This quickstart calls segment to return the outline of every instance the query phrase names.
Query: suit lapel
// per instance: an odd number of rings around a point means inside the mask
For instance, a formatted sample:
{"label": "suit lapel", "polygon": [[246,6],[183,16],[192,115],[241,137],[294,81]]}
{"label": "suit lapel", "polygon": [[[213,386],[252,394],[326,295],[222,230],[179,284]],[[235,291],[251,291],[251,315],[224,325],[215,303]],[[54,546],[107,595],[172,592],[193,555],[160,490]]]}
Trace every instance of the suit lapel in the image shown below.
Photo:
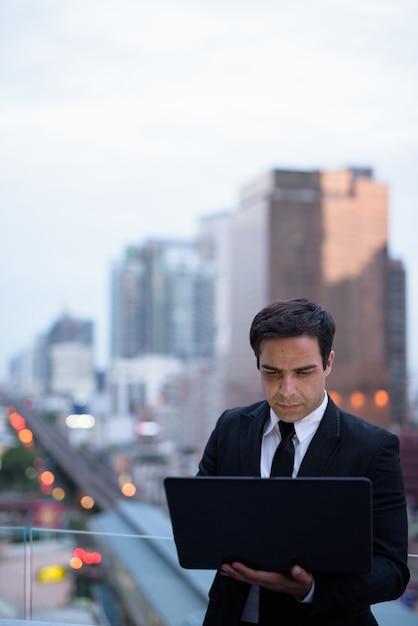
{"label": "suit lapel", "polygon": [[340,434],[340,414],[338,409],[331,399],[329,398],[327,407],[318,429],[311,442],[301,464],[298,476],[320,476],[326,474],[329,466],[332,461],[342,442],[342,438]]}
{"label": "suit lapel", "polygon": [[[326,475],[327,470],[342,442],[342,438],[340,434],[340,413],[333,401],[329,398],[327,407],[319,427],[310,444],[301,465],[298,476],[317,476]],[[265,400],[252,411],[241,415],[241,423],[239,443],[239,454],[240,474],[246,476],[260,476],[260,462],[262,437],[265,423],[269,416],[270,407]]]}
{"label": "suit lapel", "polygon": [[248,476],[260,476],[260,462],[262,437],[265,423],[269,416],[269,404],[265,401],[260,404],[251,412],[241,416],[242,423],[240,431],[239,458],[241,475]]}

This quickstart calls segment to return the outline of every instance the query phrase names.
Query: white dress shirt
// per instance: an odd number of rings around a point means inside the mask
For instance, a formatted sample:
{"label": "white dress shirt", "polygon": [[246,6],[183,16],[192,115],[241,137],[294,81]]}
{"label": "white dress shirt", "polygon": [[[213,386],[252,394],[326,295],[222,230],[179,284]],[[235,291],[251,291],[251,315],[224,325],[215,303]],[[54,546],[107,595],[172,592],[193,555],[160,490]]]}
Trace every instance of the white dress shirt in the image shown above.
{"label": "white dress shirt", "polygon": [[[295,453],[292,477],[296,477],[299,471],[302,461],[310,443],[319,426],[325,411],[328,401],[328,395],[324,391],[324,399],[320,406],[308,415],[294,423],[295,431],[295,435],[292,440],[295,448]],[[278,425],[279,419],[270,407],[270,419],[266,424],[263,435],[261,450],[260,469],[261,478],[266,478],[270,476],[270,471],[273,458],[277,447],[281,440],[280,431]],[[259,590],[259,586],[252,585],[240,620],[257,624],[258,620]],[[312,601],[314,588],[313,587],[303,602],[308,602]]]}

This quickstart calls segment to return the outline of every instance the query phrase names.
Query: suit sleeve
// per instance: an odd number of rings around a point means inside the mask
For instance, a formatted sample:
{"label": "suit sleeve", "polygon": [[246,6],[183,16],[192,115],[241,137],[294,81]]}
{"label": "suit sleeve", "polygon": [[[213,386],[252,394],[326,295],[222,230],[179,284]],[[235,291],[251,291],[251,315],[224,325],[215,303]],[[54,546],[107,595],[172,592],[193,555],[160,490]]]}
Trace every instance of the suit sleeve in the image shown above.
{"label": "suit sleeve", "polygon": [[218,435],[219,421],[211,434],[205,447],[203,455],[201,460],[199,464],[198,476],[204,476],[217,475],[217,443]]}
{"label": "suit sleeve", "polygon": [[239,414],[239,410],[225,410],[218,419],[205,447],[202,458],[199,464],[198,476],[213,476],[220,475],[225,476],[237,474],[237,458],[236,454],[240,425]]}
{"label": "suit sleeve", "polygon": [[409,579],[407,562],[408,537],[406,507],[402,474],[399,457],[399,439],[395,436],[387,432],[384,440],[378,447],[372,459],[367,474],[372,482],[373,494],[373,563],[371,572],[365,575],[315,575],[315,591],[312,611],[312,615],[332,611],[344,611],[347,607],[351,610],[373,604],[398,598],[403,592]]}

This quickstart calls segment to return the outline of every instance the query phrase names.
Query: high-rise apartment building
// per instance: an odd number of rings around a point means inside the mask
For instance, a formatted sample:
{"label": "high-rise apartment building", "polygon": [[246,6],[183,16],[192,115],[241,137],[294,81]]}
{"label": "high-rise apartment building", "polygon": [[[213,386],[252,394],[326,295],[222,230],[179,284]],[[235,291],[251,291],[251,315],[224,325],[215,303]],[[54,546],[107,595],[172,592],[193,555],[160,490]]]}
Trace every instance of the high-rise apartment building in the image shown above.
{"label": "high-rise apartment building", "polygon": [[198,357],[210,357],[213,353],[214,320],[213,313],[213,296],[214,274],[211,260],[200,248],[198,242],[180,241],[149,241],[142,245],[128,248],[124,259],[113,267],[112,279],[111,358],[133,358],[148,354],[156,354],[174,356],[181,358]]}
{"label": "high-rise apartment building", "polygon": [[336,321],[335,360],[328,387],[342,408],[356,413],[371,421],[387,427],[395,422],[401,425],[407,418],[406,384],[405,297],[405,274],[401,263],[388,257],[388,190],[386,185],[374,180],[371,168],[352,168],[337,171],[272,170],[243,189],[238,210],[230,214],[230,344],[227,373],[228,406],[254,401],[262,397],[255,361],[249,345],[248,334],[251,321],[256,312],[265,305],[275,300],[301,296],[311,298],[329,307]]}
{"label": "high-rise apartment building", "polygon": [[79,403],[84,404],[89,401],[96,390],[96,375],[94,361],[94,339],[93,334],[94,326],[92,320],[78,319],[66,313],[53,322],[48,330],[37,337],[33,345],[22,352],[14,356],[10,363],[10,379],[11,387],[16,394],[47,398],[52,396],[64,398],[66,402]]}
{"label": "high-rise apartment building", "polygon": [[139,247],[130,246],[126,251],[124,259],[112,267],[111,284],[111,357],[116,358],[133,358],[139,355],[145,342],[144,334],[145,330],[143,294],[144,270],[144,264],[141,257],[141,251]]}
{"label": "high-rise apartment building", "polygon": [[45,342],[47,350],[48,368],[48,378],[47,389],[49,393],[69,396],[76,403],[87,403],[94,392],[96,387],[93,348],[93,322],[89,320],[81,320],[65,314],[53,324],[45,337]]}

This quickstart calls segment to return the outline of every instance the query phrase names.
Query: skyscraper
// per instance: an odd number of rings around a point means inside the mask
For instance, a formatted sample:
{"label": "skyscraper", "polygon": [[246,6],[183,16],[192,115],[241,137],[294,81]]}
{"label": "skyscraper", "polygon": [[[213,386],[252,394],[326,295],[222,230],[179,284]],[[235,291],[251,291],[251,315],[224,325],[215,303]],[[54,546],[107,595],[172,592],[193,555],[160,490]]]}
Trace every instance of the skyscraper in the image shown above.
{"label": "skyscraper", "polygon": [[388,188],[374,179],[370,168],[352,168],[337,171],[272,170],[243,189],[238,210],[230,214],[230,277],[231,319],[228,373],[228,405],[254,401],[262,395],[248,339],[248,331],[252,318],[261,307],[275,300],[301,296],[314,299],[329,307],[336,321],[337,329],[335,343],[336,361],[329,380],[329,390],[343,408],[361,415],[370,421],[386,426],[406,420],[406,398],[405,377],[406,367],[404,271],[401,263],[388,257]]}
{"label": "skyscraper", "polygon": [[37,337],[33,345],[29,348],[15,356],[10,363],[11,383],[15,392],[23,395],[27,394],[35,397],[46,396],[53,396],[65,398],[76,403],[81,399],[84,404],[89,400],[96,389],[96,374],[94,364],[94,325],[92,320],[78,319],[66,312],[52,323],[48,330]]}
{"label": "skyscraper", "polygon": [[133,358],[142,353],[145,342],[144,332],[145,328],[144,319],[143,289],[144,275],[144,265],[139,247],[130,246],[126,249],[124,259],[113,266],[111,277],[111,333],[110,340],[112,357],[127,358]]}
{"label": "skyscraper", "polygon": [[77,319],[67,314],[65,314],[54,323],[46,335],[46,342],[48,358],[48,383],[47,388],[50,393],[67,395],[77,402],[86,403],[94,392],[96,386],[93,353],[93,321]]}
{"label": "skyscraper", "polygon": [[168,240],[164,241],[149,240],[145,244],[128,248],[122,261],[114,266],[112,273],[112,298],[111,353],[113,358],[133,358],[148,354],[156,354],[174,356],[181,358],[196,357],[210,357],[213,353],[214,318],[213,313],[213,290],[214,276],[211,260],[202,253],[197,242]]}

